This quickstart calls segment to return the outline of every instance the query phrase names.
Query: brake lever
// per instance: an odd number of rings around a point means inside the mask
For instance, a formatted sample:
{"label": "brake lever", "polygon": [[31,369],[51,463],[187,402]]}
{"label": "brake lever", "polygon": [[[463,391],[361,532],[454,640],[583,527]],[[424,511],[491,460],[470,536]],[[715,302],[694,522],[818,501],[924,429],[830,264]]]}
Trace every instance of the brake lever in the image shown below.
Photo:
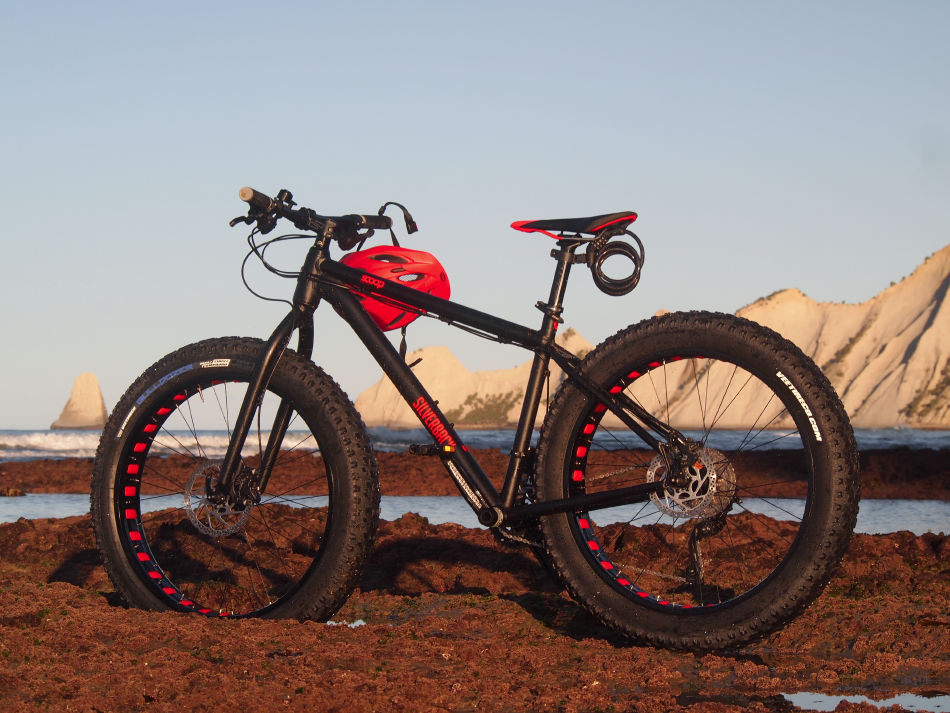
{"label": "brake lever", "polygon": [[250,212],[245,216],[238,216],[229,221],[229,226],[234,227],[240,223],[250,224],[257,223],[258,229],[261,234],[266,234],[272,231],[276,225],[277,219],[276,214],[271,214],[255,212]]}

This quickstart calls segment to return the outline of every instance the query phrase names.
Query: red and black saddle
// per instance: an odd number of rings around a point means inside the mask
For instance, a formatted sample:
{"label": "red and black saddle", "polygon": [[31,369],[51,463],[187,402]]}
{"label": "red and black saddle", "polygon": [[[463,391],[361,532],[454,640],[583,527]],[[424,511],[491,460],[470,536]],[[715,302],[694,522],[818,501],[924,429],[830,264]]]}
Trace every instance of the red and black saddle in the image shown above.
{"label": "red and black saddle", "polygon": [[512,228],[524,232],[539,232],[558,240],[565,233],[596,235],[609,226],[614,226],[621,231],[637,219],[637,213],[629,211],[608,214],[581,218],[530,220],[515,221],[511,224]]}

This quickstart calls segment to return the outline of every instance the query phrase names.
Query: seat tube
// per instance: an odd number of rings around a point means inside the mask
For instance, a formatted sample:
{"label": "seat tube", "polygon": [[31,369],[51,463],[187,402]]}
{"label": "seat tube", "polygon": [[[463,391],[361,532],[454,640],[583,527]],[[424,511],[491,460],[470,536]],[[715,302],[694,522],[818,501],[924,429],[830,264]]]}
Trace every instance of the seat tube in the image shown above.
{"label": "seat tube", "polygon": [[[550,357],[543,350],[535,353],[526,389],[518,424],[501,495],[503,506],[507,508],[513,507],[520,482],[525,458],[528,452],[545,380],[549,372]],[[562,320],[563,300],[575,251],[581,240],[558,240],[558,248],[550,253],[557,263],[548,302],[538,302],[536,306],[543,312],[541,334],[542,348],[548,346],[554,341],[557,328]]]}

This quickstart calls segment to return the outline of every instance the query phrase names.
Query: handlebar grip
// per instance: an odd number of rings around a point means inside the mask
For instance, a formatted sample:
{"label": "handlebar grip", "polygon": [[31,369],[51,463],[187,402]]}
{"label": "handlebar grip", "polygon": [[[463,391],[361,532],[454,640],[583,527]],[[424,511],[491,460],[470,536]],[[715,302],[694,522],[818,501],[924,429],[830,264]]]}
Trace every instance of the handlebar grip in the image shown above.
{"label": "handlebar grip", "polygon": [[263,212],[269,212],[274,209],[275,201],[268,196],[249,187],[242,187],[239,192],[240,199],[248,203],[254,208]]}
{"label": "handlebar grip", "polygon": [[353,214],[344,217],[353,221],[357,228],[388,230],[392,225],[392,220],[388,216],[380,215],[364,215]]}

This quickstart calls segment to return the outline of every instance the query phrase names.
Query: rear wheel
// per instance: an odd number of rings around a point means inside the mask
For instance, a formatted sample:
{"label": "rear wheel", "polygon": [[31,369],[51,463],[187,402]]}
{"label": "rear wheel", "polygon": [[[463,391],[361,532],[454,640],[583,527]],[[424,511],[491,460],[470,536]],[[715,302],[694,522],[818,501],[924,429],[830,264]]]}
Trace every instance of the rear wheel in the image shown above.
{"label": "rear wheel", "polygon": [[[263,343],[258,340],[230,338],[192,344],[162,359],[139,378],[120,401],[104,430],[94,466],[91,507],[98,544],[110,577],[123,599],[135,606],[233,616],[254,615],[326,618],[339,608],[354,587],[373,542],[378,514],[379,492],[376,465],[360,419],[339,387],[312,363],[289,351],[284,353],[254,416],[237,477],[246,498],[224,498],[215,491],[227,443]],[[280,402],[290,403],[292,419],[264,492],[255,491],[255,476]]]}
{"label": "rear wheel", "polygon": [[539,444],[538,497],[544,501],[662,481],[663,487],[643,503],[543,517],[542,530],[547,554],[569,592],[605,623],[631,637],[660,646],[701,650],[743,644],[772,632],[801,612],[821,591],[847,547],[858,509],[857,458],[850,424],[833,389],[815,365],[791,343],[759,325],[727,315],[688,312],[656,318],[619,332],[587,357],[582,370],[595,383],[612,393],[624,395],[690,438],[689,448],[663,452],[650,448],[595,399],[569,383],[559,393],[547,415]]}

